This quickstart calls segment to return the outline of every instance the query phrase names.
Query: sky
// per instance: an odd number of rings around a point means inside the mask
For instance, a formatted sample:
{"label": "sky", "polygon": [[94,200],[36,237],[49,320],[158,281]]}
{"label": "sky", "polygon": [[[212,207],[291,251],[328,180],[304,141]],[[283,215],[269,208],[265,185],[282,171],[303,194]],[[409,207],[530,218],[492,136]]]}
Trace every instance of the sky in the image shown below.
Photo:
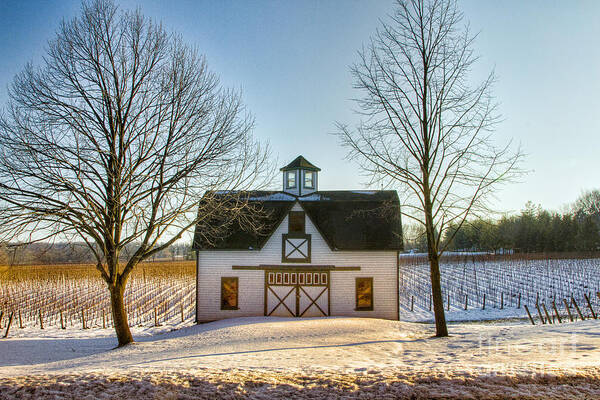
{"label": "sky", "polygon": [[[348,69],[358,59],[356,54],[394,7],[394,2],[386,0],[370,1],[252,1],[116,0],[123,9],[141,8],[144,14],[162,22],[167,30],[180,33],[185,41],[205,55],[210,68],[220,76],[223,85],[241,90],[245,104],[255,118],[255,135],[270,144],[279,166],[284,166],[300,154],[322,169],[319,178],[319,190],[365,189],[366,181],[355,164],[345,159],[346,152],[334,135],[336,122],[355,123],[358,119],[352,99],[359,96]],[[474,81],[494,69],[498,79],[494,91],[503,118],[494,135],[499,144],[512,140],[528,154],[522,167],[530,172],[518,182],[504,187],[497,193],[495,206],[500,212],[518,212],[528,200],[552,210],[560,211],[584,191],[600,187],[600,47],[597,42],[600,35],[600,2],[592,0],[574,2],[552,1],[495,1],[463,0],[458,4],[473,32],[479,32],[474,48],[481,58],[473,73]],[[3,0],[0,4],[0,107],[6,103],[8,85],[28,61],[40,66],[48,40],[52,39],[62,18],[70,19],[80,12],[80,1],[21,1]]]}

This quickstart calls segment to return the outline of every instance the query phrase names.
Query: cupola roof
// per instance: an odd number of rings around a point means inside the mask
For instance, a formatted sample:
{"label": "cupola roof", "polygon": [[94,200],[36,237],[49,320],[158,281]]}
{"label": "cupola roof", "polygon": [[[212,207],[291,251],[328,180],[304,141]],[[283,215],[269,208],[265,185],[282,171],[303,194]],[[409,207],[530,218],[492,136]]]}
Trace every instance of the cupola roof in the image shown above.
{"label": "cupola roof", "polygon": [[317,167],[304,158],[301,154],[289,164],[288,165],[281,168],[280,171],[284,171],[300,169],[312,171],[321,171],[321,169]]}

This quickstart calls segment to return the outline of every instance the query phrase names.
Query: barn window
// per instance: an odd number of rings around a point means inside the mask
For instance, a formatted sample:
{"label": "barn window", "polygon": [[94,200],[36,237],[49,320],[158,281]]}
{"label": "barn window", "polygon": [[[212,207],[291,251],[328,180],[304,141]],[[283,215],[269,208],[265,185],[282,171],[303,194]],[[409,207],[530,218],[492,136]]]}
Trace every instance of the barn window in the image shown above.
{"label": "barn window", "polygon": [[289,189],[296,188],[296,172],[294,171],[288,171],[287,174],[287,183],[286,188]]}
{"label": "barn window", "polygon": [[289,214],[289,220],[288,233],[305,233],[305,213],[301,211],[291,211]]}
{"label": "barn window", "polygon": [[356,278],[356,310],[362,311],[366,311],[373,310],[373,278],[369,277],[370,278]]}
{"label": "barn window", "polygon": [[314,189],[314,172],[310,171],[305,171],[304,178],[304,186],[305,188]]}
{"label": "barn window", "polygon": [[221,277],[221,310],[238,310],[238,277]]}
{"label": "barn window", "polygon": [[321,283],[325,285],[327,284],[327,274],[325,273],[321,273]]}

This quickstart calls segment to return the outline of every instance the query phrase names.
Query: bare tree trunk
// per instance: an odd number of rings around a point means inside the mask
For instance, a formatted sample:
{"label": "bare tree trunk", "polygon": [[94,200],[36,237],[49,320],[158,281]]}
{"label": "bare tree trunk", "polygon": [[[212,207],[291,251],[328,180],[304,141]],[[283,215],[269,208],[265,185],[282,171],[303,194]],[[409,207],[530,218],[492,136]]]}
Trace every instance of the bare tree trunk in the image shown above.
{"label": "bare tree trunk", "polygon": [[436,329],[436,337],[443,337],[448,336],[447,326],[445,317],[443,300],[441,288],[441,278],[439,266],[439,257],[436,253],[430,254],[430,271],[432,291],[432,295]]}
{"label": "bare tree trunk", "polygon": [[[443,337],[448,336],[447,326],[445,316],[443,300],[441,288],[441,277],[439,265],[440,256],[437,246],[437,241],[432,213],[432,206],[429,197],[429,191],[426,187],[425,191],[425,215],[426,229],[428,253],[428,257],[430,265],[430,274],[432,293],[432,297],[437,337]],[[427,181],[427,176],[424,181]]]}
{"label": "bare tree trunk", "polygon": [[118,346],[121,347],[133,342],[133,338],[129,327],[127,315],[124,304],[124,293],[125,285],[119,283],[109,285],[110,296],[111,300],[111,307],[115,330],[117,335],[118,342]]}

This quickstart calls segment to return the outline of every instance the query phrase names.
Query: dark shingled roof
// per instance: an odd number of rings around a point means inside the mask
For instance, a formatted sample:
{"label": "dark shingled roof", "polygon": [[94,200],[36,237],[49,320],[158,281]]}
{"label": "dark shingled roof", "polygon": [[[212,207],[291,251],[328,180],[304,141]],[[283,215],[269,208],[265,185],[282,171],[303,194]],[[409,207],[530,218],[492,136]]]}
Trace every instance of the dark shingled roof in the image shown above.
{"label": "dark shingled roof", "polygon": [[262,208],[265,214],[261,219],[269,228],[261,234],[244,231],[239,225],[233,224],[225,238],[215,243],[210,244],[203,240],[200,225],[196,229],[193,246],[194,250],[257,250],[261,249],[285,217],[297,200],[332,250],[403,250],[402,232],[399,200],[396,191],[321,191],[298,197],[283,192],[267,191],[256,191],[244,193],[249,196],[249,203]]}
{"label": "dark shingled roof", "polygon": [[315,171],[320,171],[322,170],[311,163],[302,156],[300,155],[289,164],[286,166],[281,168],[280,171],[286,171],[290,170],[301,169]]}

